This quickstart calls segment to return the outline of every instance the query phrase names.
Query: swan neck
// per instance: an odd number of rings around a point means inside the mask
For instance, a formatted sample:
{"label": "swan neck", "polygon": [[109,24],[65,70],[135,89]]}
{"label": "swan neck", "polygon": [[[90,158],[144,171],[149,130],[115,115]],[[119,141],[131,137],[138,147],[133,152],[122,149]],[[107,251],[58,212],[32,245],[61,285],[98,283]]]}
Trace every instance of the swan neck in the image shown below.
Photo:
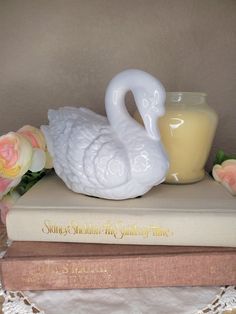
{"label": "swan neck", "polygon": [[134,130],[141,130],[142,128],[129,114],[125,105],[125,95],[129,90],[133,93],[138,110],[144,121],[146,131],[149,137],[155,140],[159,140],[159,135],[157,129],[156,118],[164,114],[163,106],[165,99],[165,90],[161,83],[156,79],[147,73],[139,70],[134,70],[130,69],[122,72],[112,79],[108,86],[106,91],[105,102],[107,117],[111,125],[117,133],[121,133],[120,128],[123,125],[127,125],[134,128]]}

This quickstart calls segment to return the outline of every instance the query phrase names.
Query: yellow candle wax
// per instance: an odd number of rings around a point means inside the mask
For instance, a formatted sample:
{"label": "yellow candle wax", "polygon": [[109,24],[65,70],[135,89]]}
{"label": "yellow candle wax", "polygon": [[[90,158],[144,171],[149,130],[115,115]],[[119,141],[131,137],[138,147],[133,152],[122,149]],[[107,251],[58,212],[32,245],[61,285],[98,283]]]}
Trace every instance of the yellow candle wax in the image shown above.
{"label": "yellow candle wax", "polygon": [[[217,114],[206,104],[206,95],[201,93],[167,93],[166,106],[166,112],[164,116],[159,119],[158,124],[159,130],[160,128],[161,139],[169,158],[170,166],[165,182],[170,183],[191,183],[201,180],[204,176],[204,167],[208,157],[214,136],[217,124]],[[141,121],[141,119],[136,112],[135,117],[137,121]]]}

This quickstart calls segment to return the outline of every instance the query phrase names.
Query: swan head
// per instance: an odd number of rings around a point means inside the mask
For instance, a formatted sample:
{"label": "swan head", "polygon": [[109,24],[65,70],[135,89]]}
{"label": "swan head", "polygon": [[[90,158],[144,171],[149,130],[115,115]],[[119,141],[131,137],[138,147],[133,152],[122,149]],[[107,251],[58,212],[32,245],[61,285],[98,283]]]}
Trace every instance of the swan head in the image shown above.
{"label": "swan head", "polygon": [[144,125],[147,132],[150,137],[155,140],[159,140],[160,138],[159,130],[157,126],[157,119],[165,114],[165,103],[166,95],[165,90],[161,82],[154,77],[147,73],[144,72],[141,74],[142,78],[142,86],[140,85],[136,87],[132,90],[134,95],[135,101],[139,112],[143,120]]}
{"label": "swan head", "polygon": [[157,118],[165,114],[165,108],[164,106],[166,94],[163,86],[160,81],[148,73],[135,69],[128,69],[118,74],[112,79],[107,88],[105,100],[106,110],[109,122],[115,127],[119,125],[119,116],[125,117],[129,116],[125,107],[124,99],[125,95],[128,91],[132,92],[139,112],[143,120],[147,132],[150,137],[155,140],[159,140],[160,138],[159,131],[157,127]]}

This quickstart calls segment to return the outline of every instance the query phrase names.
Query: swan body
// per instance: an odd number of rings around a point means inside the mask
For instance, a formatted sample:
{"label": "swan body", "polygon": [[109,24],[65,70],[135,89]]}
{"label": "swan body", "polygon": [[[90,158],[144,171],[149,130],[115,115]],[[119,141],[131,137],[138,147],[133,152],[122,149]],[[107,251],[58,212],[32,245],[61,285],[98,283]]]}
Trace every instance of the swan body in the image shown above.
{"label": "swan body", "polygon": [[[162,146],[155,119],[164,114],[165,90],[159,81],[147,73],[139,70],[126,70],[113,78],[107,88],[105,102],[107,117],[101,116],[86,108],[63,107],[56,110],[48,110],[49,125],[41,127],[46,139],[49,151],[53,158],[54,169],[58,175],[72,191],[98,197],[109,199],[124,199],[137,197],[145,193],[155,185],[163,182],[169,165],[168,160]],[[139,111],[144,121],[145,128],[136,122],[127,112],[124,101],[125,94],[130,90],[132,91]]]}

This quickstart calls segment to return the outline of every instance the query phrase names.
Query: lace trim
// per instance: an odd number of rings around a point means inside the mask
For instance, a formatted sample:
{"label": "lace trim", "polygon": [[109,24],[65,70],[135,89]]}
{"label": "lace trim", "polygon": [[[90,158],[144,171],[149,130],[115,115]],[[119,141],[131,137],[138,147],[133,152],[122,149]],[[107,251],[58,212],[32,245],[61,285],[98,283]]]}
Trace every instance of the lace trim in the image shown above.
{"label": "lace trim", "polygon": [[0,295],[3,299],[2,308],[2,312],[5,314],[45,314],[45,312],[39,309],[35,304],[31,303],[27,297],[21,292],[20,291],[16,292],[10,291],[6,291],[0,290]]}
{"label": "lace trim", "polygon": [[[3,299],[2,310],[4,314],[45,314],[45,312],[40,309],[25,296],[23,292],[15,291],[17,292],[0,290],[0,295]],[[221,288],[221,291],[212,302],[212,303],[207,306],[203,309],[197,312],[196,314],[222,314],[227,311],[231,311],[236,309],[236,286],[227,286]]]}
{"label": "lace trim", "polygon": [[197,312],[197,314],[222,314],[226,312],[227,311],[231,311],[236,309],[236,286],[226,286],[221,288],[221,291],[209,305],[203,309]]}

